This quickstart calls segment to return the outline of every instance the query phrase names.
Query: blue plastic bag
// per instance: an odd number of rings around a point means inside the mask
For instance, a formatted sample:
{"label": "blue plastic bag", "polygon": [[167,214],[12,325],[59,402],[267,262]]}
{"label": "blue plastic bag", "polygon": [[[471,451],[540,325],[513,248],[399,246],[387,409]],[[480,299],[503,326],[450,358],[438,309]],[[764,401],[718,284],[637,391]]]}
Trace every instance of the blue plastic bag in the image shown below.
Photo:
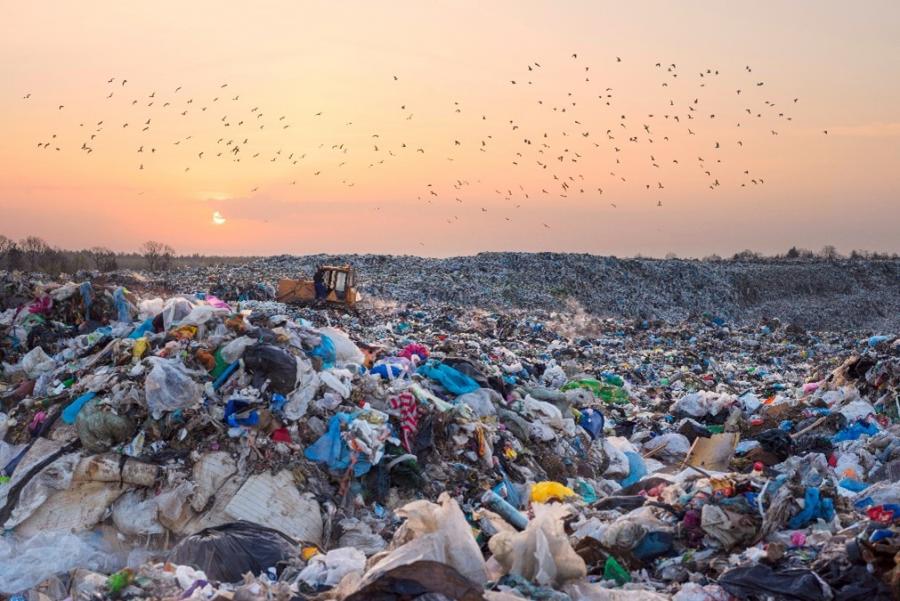
{"label": "blue plastic bag", "polygon": [[798,513],[791,518],[788,524],[791,529],[800,529],[816,519],[820,518],[829,523],[834,517],[834,511],[833,500],[829,498],[820,499],[820,492],[818,488],[808,487],[806,490],[804,500],[804,508]]}
{"label": "blue plastic bag", "polygon": [[845,441],[856,440],[864,435],[868,436],[872,436],[878,433],[879,429],[877,425],[873,423],[867,423],[860,420],[853,423],[838,432],[832,437],[832,441],[836,443]]}
{"label": "blue plastic bag", "polygon": [[228,425],[232,427],[243,426],[253,426],[259,424],[259,413],[255,410],[249,411],[243,417],[239,417],[239,414],[244,413],[248,408],[252,406],[249,402],[239,399],[232,399],[227,401],[224,413],[225,420]]}
{"label": "blue plastic bag", "polygon": [[605,423],[605,419],[602,413],[592,408],[587,408],[582,411],[578,424],[587,431],[593,441],[602,436]]}
{"label": "blue plastic bag", "polygon": [[322,359],[323,369],[328,369],[333,368],[336,360],[336,350],[333,342],[330,337],[320,334],[321,341],[319,345],[313,349],[307,352],[308,355]]}
{"label": "blue plastic bag", "polygon": [[844,478],[839,482],[839,486],[853,492],[860,492],[866,489],[869,485],[859,481],[849,478]]}
{"label": "blue plastic bag", "polygon": [[61,417],[65,423],[71,425],[75,423],[78,415],[85,404],[96,397],[96,393],[92,391],[89,391],[77,398],[63,410]]}
{"label": "blue plastic bag", "polygon": [[[351,462],[351,451],[341,436],[341,425],[352,422],[354,417],[347,413],[337,413],[329,420],[328,429],[316,442],[305,449],[304,454],[309,460],[321,463],[326,463],[331,470],[336,471],[346,470]],[[363,476],[373,467],[367,458],[359,455],[353,469],[355,476]]]}
{"label": "blue plastic bag", "polygon": [[113,294],[113,298],[117,313],[117,320],[121,322],[130,322],[130,311],[128,303],[124,295],[124,288],[120,286],[116,288]]}
{"label": "blue plastic bag", "polygon": [[154,332],[153,322],[153,318],[148,318],[135,328],[128,337],[130,339],[136,339],[144,337],[145,334]]}
{"label": "blue plastic bag", "polygon": [[80,291],[85,311],[85,320],[90,320],[90,310],[94,297],[92,286],[90,282],[83,282],[80,286]]}

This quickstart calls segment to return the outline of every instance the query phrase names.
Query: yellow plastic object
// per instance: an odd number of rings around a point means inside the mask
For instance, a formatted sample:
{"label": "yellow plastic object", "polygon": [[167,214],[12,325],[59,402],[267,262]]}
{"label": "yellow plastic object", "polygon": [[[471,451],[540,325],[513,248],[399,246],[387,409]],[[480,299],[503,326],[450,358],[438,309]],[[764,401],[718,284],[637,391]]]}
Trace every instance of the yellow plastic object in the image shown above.
{"label": "yellow plastic object", "polygon": [[308,561],[314,556],[319,554],[319,550],[313,546],[302,547],[301,556],[304,561]]}
{"label": "yellow plastic object", "polygon": [[531,490],[530,499],[532,502],[545,503],[552,500],[563,500],[577,495],[573,490],[555,481],[543,481],[532,486]]}
{"label": "yellow plastic object", "polygon": [[146,353],[149,347],[149,341],[145,338],[140,338],[135,341],[132,351],[134,361],[139,361]]}

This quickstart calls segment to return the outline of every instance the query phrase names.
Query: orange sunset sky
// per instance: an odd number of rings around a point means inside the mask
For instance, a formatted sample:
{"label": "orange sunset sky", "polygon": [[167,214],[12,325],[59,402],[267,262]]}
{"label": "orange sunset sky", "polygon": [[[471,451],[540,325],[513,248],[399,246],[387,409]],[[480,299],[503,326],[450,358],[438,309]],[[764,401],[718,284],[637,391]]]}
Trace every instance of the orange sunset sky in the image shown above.
{"label": "orange sunset sky", "polygon": [[698,256],[749,249],[780,253],[792,245],[898,252],[900,242],[900,2],[695,2],[259,2],[3,2],[0,30],[0,234],[17,239],[33,233],[62,248],[102,246],[130,251],[149,238],[168,243],[181,253],[254,254],[334,252],[385,252],[442,256],[499,250]]}

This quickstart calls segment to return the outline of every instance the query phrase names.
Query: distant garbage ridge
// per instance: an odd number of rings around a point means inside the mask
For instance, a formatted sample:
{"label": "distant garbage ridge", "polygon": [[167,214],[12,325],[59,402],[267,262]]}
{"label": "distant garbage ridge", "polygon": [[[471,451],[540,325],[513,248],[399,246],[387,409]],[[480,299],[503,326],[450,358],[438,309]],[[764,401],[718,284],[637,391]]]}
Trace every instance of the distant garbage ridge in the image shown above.
{"label": "distant garbage ridge", "polygon": [[555,310],[572,304],[595,316],[620,318],[655,319],[674,322],[706,313],[740,324],[773,318],[812,330],[865,330],[896,329],[900,322],[900,260],[758,259],[753,261],[620,258],[584,254],[504,252],[445,258],[364,254],[338,255],[271,256],[238,266],[190,268],[172,277],[181,287],[220,276],[274,282],[280,277],[294,277],[299,273],[311,274],[317,264],[354,263],[359,273],[363,295],[406,303],[442,302],[467,307]]}

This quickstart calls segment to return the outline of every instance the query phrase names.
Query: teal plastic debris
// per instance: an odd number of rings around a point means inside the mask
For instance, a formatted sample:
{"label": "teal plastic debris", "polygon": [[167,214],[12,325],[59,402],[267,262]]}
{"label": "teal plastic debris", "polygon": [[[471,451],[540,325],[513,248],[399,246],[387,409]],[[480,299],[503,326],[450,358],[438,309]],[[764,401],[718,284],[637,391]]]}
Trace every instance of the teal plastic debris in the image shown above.
{"label": "teal plastic debris", "polygon": [[425,365],[419,368],[416,372],[441,384],[446,390],[453,394],[458,395],[469,393],[479,389],[480,387],[478,383],[470,377],[450,366],[436,361],[430,361]]}
{"label": "teal plastic debris", "polygon": [[623,480],[620,483],[623,488],[640,481],[647,473],[647,469],[643,459],[640,454],[628,451],[624,453],[628,460],[629,464],[629,475]]}

